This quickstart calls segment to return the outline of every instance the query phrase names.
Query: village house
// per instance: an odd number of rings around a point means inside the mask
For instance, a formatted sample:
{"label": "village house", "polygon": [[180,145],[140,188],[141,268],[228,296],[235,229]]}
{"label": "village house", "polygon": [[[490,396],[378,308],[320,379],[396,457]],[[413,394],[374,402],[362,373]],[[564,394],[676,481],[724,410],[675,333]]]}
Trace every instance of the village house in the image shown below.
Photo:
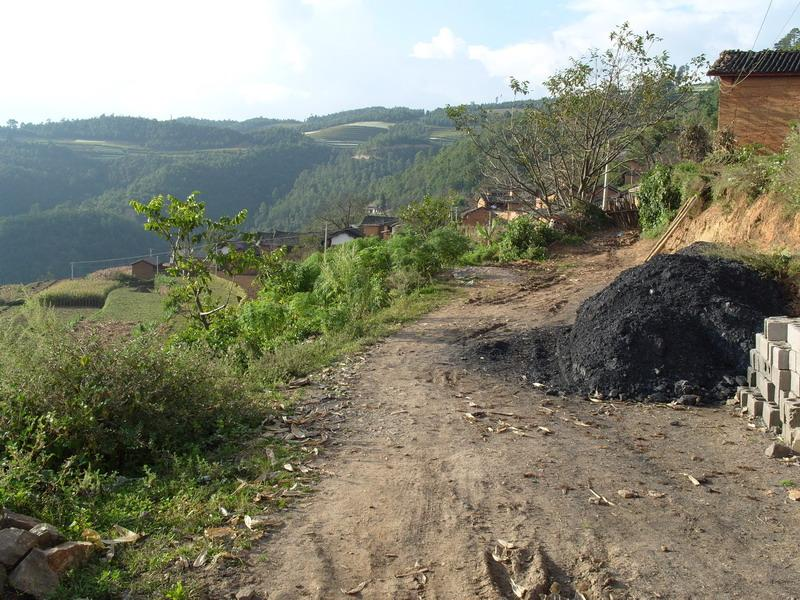
{"label": "village house", "polygon": [[355,227],[351,227],[345,228],[333,232],[328,235],[327,246],[335,246],[347,243],[363,236],[363,235],[360,229]]}
{"label": "village house", "polygon": [[460,218],[462,225],[469,227],[480,225],[486,226],[496,219],[507,221],[513,220],[524,214],[528,214],[535,203],[528,199],[523,199],[521,195],[515,195],[513,191],[507,192],[492,192],[481,193],[476,202],[476,206],[461,213]]}
{"label": "village house", "polygon": [[257,246],[260,251],[267,252],[271,252],[283,247],[290,251],[301,244],[301,233],[276,230],[268,232],[257,232]]}
{"label": "village house", "polygon": [[719,111],[718,126],[720,130],[730,129],[739,144],[761,144],[773,151],[780,150],[793,122],[800,120],[800,51],[786,51],[770,50],[756,51],[727,50],[722,52],[707,75],[720,77]]}
{"label": "village house", "polygon": [[384,215],[367,214],[362,220],[358,227],[364,237],[380,237],[387,240],[393,233],[393,229],[399,222],[399,218],[390,216]]}
{"label": "village house", "polygon": [[163,261],[160,261],[158,256],[150,256],[136,261],[131,264],[131,276],[142,281],[152,281],[159,273],[163,272],[167,263]]}

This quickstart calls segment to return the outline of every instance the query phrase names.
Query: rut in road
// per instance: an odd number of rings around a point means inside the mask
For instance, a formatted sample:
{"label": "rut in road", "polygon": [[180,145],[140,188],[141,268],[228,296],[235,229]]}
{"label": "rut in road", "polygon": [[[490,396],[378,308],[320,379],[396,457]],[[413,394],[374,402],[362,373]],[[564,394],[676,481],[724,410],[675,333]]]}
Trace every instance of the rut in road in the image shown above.
{"label": "rut in road", "polygon": [[[246,566],[219,572],[210,586],[209,597],[220,598],[250,583],[273,599],[352,597],[383,599],[489,599],[531,597],[554,589],[564,598],[789,598],[800,567],[795,543],[800,511],[787,511],[778,492],[769,493],[787,468],[774,462],[763,466],[763,435],[751,431],[722,408],[690,409],[678,413],[665,406],[594,404],[583,398],[551,398],[518,377],[497,377],[465,359],[465,349],[501,333],[505,337],[534,326],[570,322],[579,303],[637,261],[646,249],[635,246],[564,257],[561,267],[522,272],[498,268],[477,268],[463,274],[478,281],[468,298],[456,301],[378,344],[357,361],[345,381],[349,399],[338,402],[344,418],[331,446],[314,464],[323,474],[316,493],[287,513],[286,526],[253,548]],[[708,482],[697,490],[682,473],[692,470]],[[741,519],[740,506],[762,518]],[[631,489],[634,497],[620,498],[618,489]]]}

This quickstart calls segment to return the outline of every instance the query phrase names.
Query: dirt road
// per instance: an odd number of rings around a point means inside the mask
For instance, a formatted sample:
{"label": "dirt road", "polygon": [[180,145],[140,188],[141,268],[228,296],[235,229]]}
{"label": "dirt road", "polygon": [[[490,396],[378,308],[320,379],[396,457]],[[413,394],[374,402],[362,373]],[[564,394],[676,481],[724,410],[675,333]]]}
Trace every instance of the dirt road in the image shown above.
{"label": "dirt road", "polygon": [[[502,376],[494,375],[467,351],[484,340],[541,325],[570,322],[579,303],[642,258],[643,247],[631,246],[563,256],[557,265],[522,271],[485,267],[460,274],[476,280],[468,295],[379,344],[339,374],[349,398],[323,401],[331,380],[309,395],[309,406],[322,401],[342,415],[330,447],[312,465],[322,473],[317,493],[287,513],[286,526],[254,547],[245,567],[230,570],[218,584],[218,598],[252,583],[271,600],[347,598],[388,599],[492,599],[559,590],[552,598],[750,598],[786,600],[800,595],[800,503],[789,501],[780,481],[800,478],[800,466],[763,457],[768,435],[750,428],[727,407],[674,409],[664,406],[591,402],[581,397],[549,397],[509,370]],[[703,482],[696,486],[686,473]]]}

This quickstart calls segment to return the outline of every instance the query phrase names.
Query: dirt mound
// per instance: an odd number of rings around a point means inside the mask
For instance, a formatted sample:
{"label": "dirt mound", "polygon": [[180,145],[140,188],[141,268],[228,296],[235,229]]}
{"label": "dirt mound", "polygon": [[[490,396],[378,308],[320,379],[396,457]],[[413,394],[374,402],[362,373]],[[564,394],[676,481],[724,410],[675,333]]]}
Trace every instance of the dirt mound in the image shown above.
{"label": "dirt mound", "polygon": [[685,253],[658,256],[644,264],[625,271],[603,291],[588,299],[579,307],[574,326],[531,331],[530,335],[510,342],[513,348],[501,348],[495,342],[478,350],[489,360],[507,360],[510,353],[527,361],[529,379],[548,384],[552,390],[589,393],[598,391],[607,396],[663,401],[686,395],[699,395],[705,399],[724,399],[734,392],[737,376],[746,370],[753,335],[762,325],[764,316],[786,313],[786,298],[780,285],[739,262],[703,254],[698,247],[689,247]]}

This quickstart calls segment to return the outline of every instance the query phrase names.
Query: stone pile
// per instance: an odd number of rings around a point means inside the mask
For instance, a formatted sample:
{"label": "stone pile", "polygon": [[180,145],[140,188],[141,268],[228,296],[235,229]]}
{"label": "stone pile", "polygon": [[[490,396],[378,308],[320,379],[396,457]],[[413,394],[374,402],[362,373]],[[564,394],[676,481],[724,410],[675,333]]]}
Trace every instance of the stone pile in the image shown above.
{"label": "stone pile", "polygon": [[736,399],[743,412],[753,418],[761,418],[767,427],[780,434],[784,442],[796,452],[800,452],[800,319],[785,317],[770,317],[765,319],[763,332],[755,335],[755,348],[750,350],[750,365],[747,371],[747,386],[737,388]]}
{"label": "stone pile", "polygon": [[69,570],[82,564],[88,560],[94,549],[92,542],[68,542],[56,527],[33,518],[4,509],[0,515],[0,598],[6,598],[6,588],[10,586],[19,593],[26,594],[38,599],[49,597],[59,586],[61,576]]}

